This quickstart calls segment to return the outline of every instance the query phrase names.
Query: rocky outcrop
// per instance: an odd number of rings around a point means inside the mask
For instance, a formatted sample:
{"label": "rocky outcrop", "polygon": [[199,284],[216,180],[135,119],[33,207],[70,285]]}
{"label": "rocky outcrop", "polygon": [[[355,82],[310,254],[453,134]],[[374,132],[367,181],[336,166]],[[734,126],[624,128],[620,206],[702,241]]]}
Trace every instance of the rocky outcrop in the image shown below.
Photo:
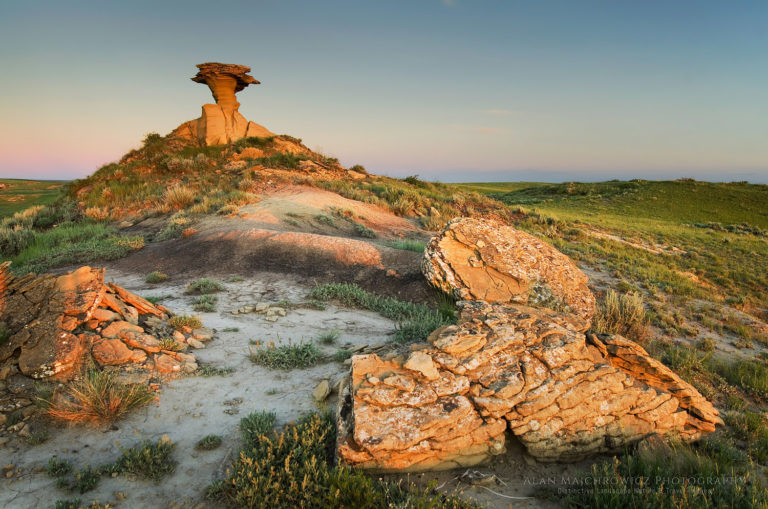
{"label": "rocky outcrop", "polygon": [[183,138],[194,141],[203,146],[226,144],[241,138],[254,136],[259,137],[275,136],[269,131],[263,127],[246,119],[238,111],[240,105],[236,98],[236,94],[251,84],[261,83],[248,74],[252,70],[247,66],[217,63],[205,63],[197,65],[199,72],[191,80],[199,83],[206,84],[210,89],[217,104],[203,104],[201,118],[181,124],[170,136]]}
{"label": "rocky outcrop", "polygon": [[[463,219],[451,222],[443,233],[431,241],[424,258],[424,271],[431,283],[464,299],[457,304],[461,314],[459,324],[442,327],[431,334],[426,344],[414,345],[409,354],[385,359],[374,354],[353,356],[350,376],[340,388],[338,456],[343,463],[379,470],[430,470],[472,465],[504,451],[507,431],[513,433],[530,455],[541,461],[572,461],[600,452],[615,451],[650,436],[672,433],[684,440],[695,440],[722,423],[717,410],[697,390],[633,342],[620,336],[588,334],[595,301],[586,285],[586,278],[567,257],[529,235],[485,220]],[[519,300],[539,307],[514,303]]]}
{"label": "rocky outcrop", "polygon": [[0,268],[0,287],[5,284],[5,303],[0,309],[0,322],[8,332],[8,339],[0,345],[0,366],[11,365],[24,375],[36,378],[54,378],[64,380],[72,379],[91,353],[96,362],[103,366],[129,364],[132,370],[156,371],[156,356],[167,355],[175,360],[175,367],[168,371],[193,371],[197,365],[194,357],[177,351],[186,348],[185,335],[176,333],[177,344],[173,351],[161,349],[158,338],[172,337],[175,331],[167,324],[171,313],[164,307],[156,305],[113,284],[104,282],[104,270],[85,266],[63,276],[29,274],[15,279],[8,271],[8,264]]}
{"label": "rocky outcrop", "polygon": [[380,470],[421,470],[469,466],[503,451],[506,429],[516,436],[532,456],[542,461],[571,461],[599,452],[615,451],[652,434],[675,433],[685,440],[694,440],[721,423],[717,410],[700,394],[667,367],[651,358],[641,347],[621,337],[585,335],[587,323],[575,317],[520,305],[465,301],[460,303],[461,323],[436,330],[421,348],[405,358],[385,360],[375,355],[353,356],[351,376],[342,398],[339,456],[345,463]]}
{"label": "rocky outcrop", "polygon": [[595,312],[595,300],[587,285],[587,277],[570,259],[542,240],[509,226],[490,220],[470,218],[460,218],[450,222],[441,234],[433,238],[426,248],[422,266],[422,270],[429,283],[460,300],[483,300],[489,302],[512,302],[572,312],[588,321]]}

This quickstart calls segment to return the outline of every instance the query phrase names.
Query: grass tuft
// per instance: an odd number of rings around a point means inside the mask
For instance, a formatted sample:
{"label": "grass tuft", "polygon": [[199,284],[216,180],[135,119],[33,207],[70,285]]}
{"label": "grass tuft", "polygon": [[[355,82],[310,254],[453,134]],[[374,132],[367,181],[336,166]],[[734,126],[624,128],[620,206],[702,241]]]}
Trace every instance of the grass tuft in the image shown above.
{"label": "grass tuft", "polygon": [[164,282],[168,280],[168,276],[162,272],[154,271],[147,275],[145,281],[151,284],[156,284]]}
{"label": "grass tuft", "polygon": [[191,294],[195,294],[204,295],[219,292],[224,290],[223,285],[207,278],[204,278],[188,284],[184,293]]}
{"label": "grass tuft", "polygon": [[301,343],[294,345],[287,345],[259,347],[251,352],[249,358],[253,363],[266,366],[275,369],[292,369],[307,368],[316,365],[320,359],[320,352],[314,344],[310,343]]}
{"label": "grass tuft", "polygon": [[178,330],[188,327],[194,329],[202,327],[202,322],[200,317],[184,315],[176,315],[171,317],[168,324]]}
{"label": "grass tuft", "polygon": [[132,410],[150,402],[154,397],[148,386],[143,384],[122,384],[116,381],[116,373],[109,371],[89,370],[82,379],[53,392],[48,398],[39,398],[48,415],[54,418],[71,422],[89,422],[98,424],[115,421]]}
{"label": "grass tuft", "polygon": [[597,333],[618,334],[637,340],[643,340],[648,334],[648,320],[642,297],[639,293],[620,294],[610,289],[606,294],[604,300],[598,304],[597,310],[593,318],[593,328]]}
{"label": "grass tuft", "polygon": [[212,450],[218,448],[222,443],[222,437],[218,435],[206,435],[197,442],[195,448],[198,450]]}

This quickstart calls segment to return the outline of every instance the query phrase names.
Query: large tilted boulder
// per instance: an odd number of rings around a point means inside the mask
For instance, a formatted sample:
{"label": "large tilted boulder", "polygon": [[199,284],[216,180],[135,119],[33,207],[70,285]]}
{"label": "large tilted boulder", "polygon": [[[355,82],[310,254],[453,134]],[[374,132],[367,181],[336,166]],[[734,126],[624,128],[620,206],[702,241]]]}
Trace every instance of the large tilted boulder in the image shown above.
{"label": "large tilted boulder", "polygon": [[721,423],[717,410],[690,385],[635,344],[619,336],[585,335],[586,321],[552,311],[511,304],[492,304],[480,301],[462,301],[460,324],[437,329],[422,347],[404,359],[386,362],[375,355],[353,356],[351,377],[343,395],[339,455],[344,463],[380,470],[427,470],[472,465],[503,451],[504,434],[508,428],[534,457],[542,461],[572,461],[594,453],[614,451],[650,435],[673,432],[685,440],[694,440]]}
{"label": "large tilted boulder", "polygon": [[10,275],[8,263],[0,266],[0,323],[9,335],[0,345],[0,365],[13,364],[24,375],[36,378],[54,378],[64,380],[73,378],[91,354],[96,362],[103,366],[129,364],[135,369],[142,369],[148,372],[158,371],[155,356],[166,355],[174,359],[175,364],[168,369],[169,361],[164,363],[165,372],[180,371],[191,371],[197,368],[194,356],[179,352],[160,350],[158,336],[168,337],[174,332],[167,322],[171,313],[167,310],[104,280],[104,270],[85,266],[62,276],[29,274],[17,278]]}
{"label": "large tilted boulder", "polygon": [[[694,388],[636,344],[620,336],[587,333],[595,304],[582,273],[563,255],[525,233],[485,221],[463,219],[450,223],[444,232],[432,241],[425,256],[424,271],[432,283],[460,297],[484,296],[492,300],[464,300],[457,303],[461,313],[459,324],[436,329],[424,344],[413,346],[411,353],[385,360],[375,355],[353,356],[351,372],[340,389],[338,455],[342,463],[379,470],[431,470],[473,465],[505,450],[505,432],[512,432],[532,456],[542,461],[573,461],[595,453],[614,451],[652,435],[674,434],[684,440],[695,440],[722,423],[717,410]],[[561,307],[532,297],[532,287],[551,289],[550,295],[561,300]],[[501,283],[484,293],[481,285]],[[518,299],[541,307],[513,303]]]}
{"label": "large tilted boulder", "polygon": [[570,259],[545,242],[527,233],[491,220],[470,218],[459,218],[450,222],[442,233],[432,239],[426,248],[422,269],[429,283],[460,300],[483,300],[489,302],[512,302],[569,311],[587,320],[591,319],[595,309],[595,300],[587,285],[588,278]]}

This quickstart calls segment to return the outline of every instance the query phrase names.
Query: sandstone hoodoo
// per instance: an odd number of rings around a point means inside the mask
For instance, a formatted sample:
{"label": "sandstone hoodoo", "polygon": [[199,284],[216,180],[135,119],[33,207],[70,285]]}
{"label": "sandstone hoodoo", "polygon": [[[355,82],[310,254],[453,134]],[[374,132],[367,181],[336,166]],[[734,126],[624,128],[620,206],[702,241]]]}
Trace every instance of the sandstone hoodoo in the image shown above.
{"label": "sandstone hoodoo", "polygon": [[246,119],[238,111],[240,105],[236,98],[236,94],[251,84],[261,83],[248,74],[251,70],[248,66],[218,63],[204,63],[197,65],[199,72],[191,79],[197,83],[206,84],[210,89],[217,104],[205,104],[202,108],[202,116],[198,119],[187,122],[178,127],[174,132],[177,136],[197,141],[201,145],[207,146],[225,144],[246,137],[256,136],[262,137],[275,135],[260,125]]}
{"label": "sandstone hoodoo", "polygon": [[460,218],[450,222],[443,232],[431,240],[427,247],[422,265],[422,269],[429,283],[461,300],[483,300],[489,302],[512,302],[569,311],[587,320],[591,319],[595,309],[595,300],[587,285],[587,277],[570,259],[545,242],[527,233],[491,220],[468,218]]}
{"label": "sandstone hoodoo", "polygon": [[[467,259],[484,260],[479,266],[496,267],[503,258],[505,274],[525,274],[525,281],[546,281],[555,293],[580,312],[573,313],[512,303],[503,296],[504,303],[479,300],[467,286],[468,277],[442,279],[441,287],[475,299],[459,301],[460,323],[435,330],[424,345],[414,345],[410,354],[386,360],[374,355],[353,356],[351,374],[340,394],[338,455],[344,463],[380,470],[431,470],[473,465],[505,450],[505,433],[514,434],[530,455],[542,461],[571,461],[596,453],[614,451],[652,435],[674,434],[684,440],[695,440],[722,423],[717,410],[694,388],[636,344],[620,336],[588,334],[590,311],[576,305],[594,301],[591,295],[568,301],[567,287],[588,290],[580,272],[568,259],[550,247],[533,250],[530,238],[511,228],[493,228],[488,222],[461,220],[453,222],[432,243],[426,258],[440,252],[438,268],[460,266]],[[525,246],[517,254],[525,268],[514,268],[512,246]]]}
{"label": "sandstone hoodoo", "polygon": [[[195,356],[182,352],[186,349],[185,334],[176,334],[177,342],[161,344],[160,339],[174,337],[174,330],[169,324],[172,313],[162,306],[154,304],[113,284],[104,282],[104,269],[95,269],[85,266],[62,276],[29,274],[17,278],[10,275],[7,263],[0,266],[0,290],[4,290],[4,298],[0,299],[0,325],[7,333],[7,338],[0,345],[0,365],[5,373],[18,371],[23,375],[39,379],[50,378],[69,380],[76,376],[91,355],[100,366],[122,366],[124,371],[144,375],[194,371],[197,367]],[[191,336],[195,333],[190,329],[187,334]]]}

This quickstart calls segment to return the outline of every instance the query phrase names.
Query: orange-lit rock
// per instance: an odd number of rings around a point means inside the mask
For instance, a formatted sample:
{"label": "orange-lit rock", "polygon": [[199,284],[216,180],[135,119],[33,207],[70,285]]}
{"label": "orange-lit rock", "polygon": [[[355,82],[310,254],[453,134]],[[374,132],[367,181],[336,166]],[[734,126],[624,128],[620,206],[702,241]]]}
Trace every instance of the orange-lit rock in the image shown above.
{"label": "orange-lit rock", "polygon": [[[8,340],[0,344],[0,368],[16,365],[22,374],[37,378],[53,377],[68,380],[75,377],[91,352],[98,365],[120,365],[131,362],[143,364],[148,358],[160,353],[159,341],[153,333],[167,334],[168,310],[152,303],[116,285],[104,283],[104,270],[83,267],[62,276],[28,274],[17,279],[8,272],[8,263],[0,267],[0,296],[4,297],[0,311],[0,322],[11,332]],[[194,357],[187,354],[177,354],[181,360],[175,360],[184,370],[191,371],[197,367]],[[146,363],[150,368],[158,363]]]}
{"label": "orange-lit rock", "polygon": [[[484,460],[502,449],[507,428],[520,440],[530,454],[543,462],[576,460],[595,453],[614,451],[650,435],[672,432],[684,440],[695,440],[722,422],[716,409],[694,388],[634,343],[618,336],[586,336],[587,322],[573,315],[521,305],[468,301],[460,302],[461,323],[436,330],[423,347],[401,363],[383,360],[374,355],[353,356],[350,381],[342,394],[338,454],[345,463],[384,470],[408,469],[419,470],[464,466]],[[432,379],[428,355],[440,377]]]}
{"label": "orange-lit rock", "polygon": [[564,308],[586,320],[590,320],[595,311],[595,300],[587,285],[588,278],[570,259],[545,242],[529,234],[491,220],[470,218],[459,218],[450,222],[442,233],[432,239],[426,248],[422,266],[422,270],[430,284],[462,300],[483,300],[489,302],[512,302],[531,305],[535,307]]}
{"label": "orange-lit rock", "polygon": [[266,137],[275,135],[265,128],[244,118],[238,111],[240,105],[236,98],[236,94],[251,84],[261,83],[248,74],[251,70],[247,66],[217,63],[206,63],[197,65],[199,72],[191,79],[195,82],[205,84],[209,87],[217,104],[203,104],[201,117],[183,124],[174,131],[173,135],[194,140],[204,146],[225,144],[244,137]]}

